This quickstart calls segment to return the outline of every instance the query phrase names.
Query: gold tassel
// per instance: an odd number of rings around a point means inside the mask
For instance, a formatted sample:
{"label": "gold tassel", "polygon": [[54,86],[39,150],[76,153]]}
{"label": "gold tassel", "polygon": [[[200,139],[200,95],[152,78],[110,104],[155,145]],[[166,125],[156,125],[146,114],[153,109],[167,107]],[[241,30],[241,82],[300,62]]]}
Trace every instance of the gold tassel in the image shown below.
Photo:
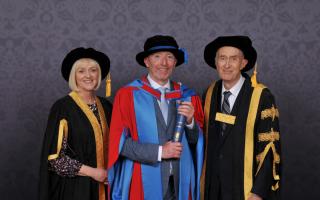
{"label": "gold tassel", "polygon": [[254,71],[252,76],[251,77],[252,87],[256,87],[258,85],[257,78],[257,62],[256,62],[254,67]]}
{"label": "gold tassel", "polygon": [[111,76],[110,72],[109,72],[106,79],[106,97],[110,97],[111,95]]}

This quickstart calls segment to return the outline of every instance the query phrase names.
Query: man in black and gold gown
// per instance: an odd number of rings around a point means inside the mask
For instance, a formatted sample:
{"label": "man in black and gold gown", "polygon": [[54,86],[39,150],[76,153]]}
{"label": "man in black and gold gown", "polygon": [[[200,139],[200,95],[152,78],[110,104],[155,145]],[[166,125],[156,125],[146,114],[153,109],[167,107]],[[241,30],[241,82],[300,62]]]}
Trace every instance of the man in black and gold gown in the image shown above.
{"label": "man in black and gold gown", "polygon": [[256,81],[256,71],[251,79],[245,72],[253,68],[256,62],[257,54],[250,39],[245,36],[226,36],[217,38],[206,46],[204,56],[206,63],[211,67],[216,69],[221,80],[213,83],[208,89],[205,94],[206,152],[206,161],[202,179],[204,186],[203,191],[204,199],[217,200],[250,200],[277,199],[279,195],[280,167],[279,114],[274,98],[269,89]]}

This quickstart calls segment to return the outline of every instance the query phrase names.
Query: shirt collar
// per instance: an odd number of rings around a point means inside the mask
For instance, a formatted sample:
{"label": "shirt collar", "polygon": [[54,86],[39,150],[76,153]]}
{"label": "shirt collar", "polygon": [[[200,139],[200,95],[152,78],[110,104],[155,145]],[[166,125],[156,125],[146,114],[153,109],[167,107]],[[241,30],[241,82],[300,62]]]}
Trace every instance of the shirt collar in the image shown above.
{"label": "shirt collar", "polygon": [[170,83],[169,79],[168,82],[164,85],[163,86],[154,81],[149,74],[148,74],[147,78],[152,88],[157,89],[159,89],[161,87],[165,88],[170,89]]}
{"label": "shirt collar", "polygon": [[233,94],[231,95],[234,95],[236,98],[237,96],[240,91],[243,84],[245,80],[245,78],[241,75],[240,74],[240,79],[238,81],[230,90],[226,90],[223,84],[222,85],[222,95],[225,91],[229,91]]}

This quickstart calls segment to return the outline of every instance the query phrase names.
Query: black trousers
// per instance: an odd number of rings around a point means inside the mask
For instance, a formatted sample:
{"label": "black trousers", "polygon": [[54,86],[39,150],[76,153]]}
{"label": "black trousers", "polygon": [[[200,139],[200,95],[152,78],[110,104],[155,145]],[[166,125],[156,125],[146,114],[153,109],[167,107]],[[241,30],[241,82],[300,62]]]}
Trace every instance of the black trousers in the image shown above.
{"label": "black trousers", "polygon": [[175,188],[174,185],[174,180],[173,175],[169,177],[169,179],[168,188],[166,193],[163,199],[166,200],[175,200],[177,199],[177,195],[174,188]]}

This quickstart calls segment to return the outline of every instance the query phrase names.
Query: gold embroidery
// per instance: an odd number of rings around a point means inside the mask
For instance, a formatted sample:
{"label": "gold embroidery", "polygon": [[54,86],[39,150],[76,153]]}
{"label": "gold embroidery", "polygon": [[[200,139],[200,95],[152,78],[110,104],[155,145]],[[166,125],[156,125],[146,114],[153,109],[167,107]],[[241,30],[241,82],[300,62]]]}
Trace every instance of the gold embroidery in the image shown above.
{"label": "gold embroidery", "polygon": [[280,157],[276,150],[275,146],[273,142],[270,142],[265,148],[263,152],[258,155],[257,158],[256,158],[259,163],[257,171],[255,175],[259,174],[258,173],[261,168],[265,158],[269,150],[271,149],[273,154],[273,179],[278,182],[271,188],[271,189],[275,191],[276,190],[279,188],[279,184],[280,176],[277,174],[276,169],[276,164],[279,164],[280,162]]}
{"label": "gold embroidery", "polygon": [[258,136],[258,141],[261,142],[267,142],[265,141],[271,142],[278,141],[280,138],[280,136],[279,132],[274,131],[272,127],[270,132],[263,133],[259,133]]}
{"label": "gold embroidery", "polygon": [[234,125],[235,123],[236,117],[231,115],[226,114],[217,112],[216,115],[215,120],[218,121],[229,124]]}
{"label": "gold embroidery", "polygon": [[254,124],[255,124],[258,107],[261,95],[262,92],[265,87],[263,85],[259,84],[254,88],[252,95],[250,103],[248,115],[246,125],[245,147],[244,160],[244,193],[245,199],[248,199],[253,183],[253,173],[252,175],[253,167],[253,163],[254,157],[253,159],[254,143],[253,145],[254,139]]}
{"label": "gold embroidery", "polygon": [[279,181],[277,181],[276,184],[271,187],[272,190],[275,191],[279,188]]}
{"label": "gold embroidery", "polygon": [[265,119],[269,117],[273,119],[271,120],[274,121],[275,117],[279,117],[279,113],[278,109],[275,108],[273,104],[272,107],[270,109],[266,109],[261,112],[261,119]]}
{"label": "gold embroidery", "polygon": [[[279,164],[280,162],[280,155],[279,154],[275,152],[273,156],[274,156],[274,159],[275,163]],[[261,153],[256,156],[256,159],[257,163],[258,163],[264,160],[261,159],[264,157],[263,152]]]}
{"label": "gold embroidery", "polygon": [[63,137],[67,138],[68,136],[68,124],[66,120],[64,119],[62,119],[61,121],[60,119],[59,126],[58,138],[57,145],[57,150],[56,154],[52,154],[48,156],[48,160],[50,160],[58,158],[61,150],[63,139]]}

